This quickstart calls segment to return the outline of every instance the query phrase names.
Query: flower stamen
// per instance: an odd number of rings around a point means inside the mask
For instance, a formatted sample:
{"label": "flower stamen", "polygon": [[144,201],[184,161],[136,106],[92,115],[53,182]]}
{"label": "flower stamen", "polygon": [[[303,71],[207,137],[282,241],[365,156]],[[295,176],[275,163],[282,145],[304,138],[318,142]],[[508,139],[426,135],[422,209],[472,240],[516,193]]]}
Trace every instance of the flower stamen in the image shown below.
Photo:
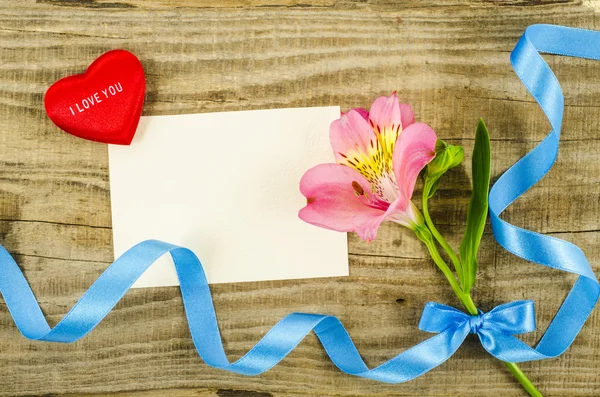
{"label": "flower stamen", "polygon": [[355,191],[356,194],[360,196],[364,195],[364,190],[360,184],[356,181],[353,181],[352,184],[352,186]]}

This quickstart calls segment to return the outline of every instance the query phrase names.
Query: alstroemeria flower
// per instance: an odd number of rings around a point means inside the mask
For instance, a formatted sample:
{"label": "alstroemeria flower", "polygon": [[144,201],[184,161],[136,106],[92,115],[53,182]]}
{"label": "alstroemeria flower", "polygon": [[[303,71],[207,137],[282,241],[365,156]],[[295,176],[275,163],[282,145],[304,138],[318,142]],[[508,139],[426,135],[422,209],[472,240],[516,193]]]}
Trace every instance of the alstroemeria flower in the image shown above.
{"label": "alstroemeria flower", "polygon": [[413,111],[409,105],[399,103],[395,93],[389,97],[380,97],[373,104],[369,112],[364,109],[354,109],[342,115],[340,119],[333,122],[330,128],[330,139],[337,164],[321,164],[307,171],[301,179],[300,190],[307,200],[307,205],[299,211],[299,217],[306,222],[322,227],[342,232],[354,232],[367,241],[373,240],[382,221],[393,221],[413,229],[423,224],[422,216],[411,200],[418,173],[435,157],[436,133],[424,123],[415,123]]}

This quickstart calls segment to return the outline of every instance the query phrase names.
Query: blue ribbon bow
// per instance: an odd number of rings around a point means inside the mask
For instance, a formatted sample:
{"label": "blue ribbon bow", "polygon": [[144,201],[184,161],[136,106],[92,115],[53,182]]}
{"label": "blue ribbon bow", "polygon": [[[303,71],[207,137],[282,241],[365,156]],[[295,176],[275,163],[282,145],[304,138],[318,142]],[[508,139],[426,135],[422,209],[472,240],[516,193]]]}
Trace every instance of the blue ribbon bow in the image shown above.
{"label": "blue ribbon bow", "polygon": [[572,342],[594,307],[600,294],[600,287],[582,251],[571,243],[518,228],[498,218],[502,211],[546,174],[555,161],[562,122],[563,98],[558,82],[535,48],[547,52],[599,59],[600,55],[600,33],[548,25],[534,25],[527,29],[511,56],[515,70],[549,118],[554,130],[531,152],[520,160],[499,179],[490,192],[490,211],[494,235],[503,247],[519,256],[546,266],[581,275],[538,345],[533,349],[513,336],[536,329],[533,302],[521,301],[501,305],[487,313],[471,316],[445,305],[430,303],[426,304],[419,326],[421,330],[437,334],[373,369],[367,367],[343,325],[336,317],[320,314],[292,313],[282,319],[245,355],[233,363],[229,362],[224,351],[208,284],[200,262],[191,250],[155,240],[145,241],[133,247],[116,260],[96,281],[57,325],[53,329],[48,325],[28,283],[11,255],[0,245],[0,291],[20,332],[28,339],[69,343],[82,338],[100,322],[151,264],[169,252],[175,264],[190,332],[195,346],[202,359],[211,366],[245,375],[257,375],[271,368],[292,351],[309,332],[314,331],[333,363],[345,373],[390,383],[405,382],[426,373],[451,357],[470,332],[476,334],[488,352],[502,361],[519,362],[554,357],[564,352]]}
{"label": "blue ribbon bow", "polygon": [[449,331],[454,334],[453,338],[463,341],[469,333],[476,334],[484,348],[493,356],[503,361],[510,362],[523,362],[522,352],[523,346],[529,347],[513,336],[533,331],[536,329],[534,306],[533,301],[518,301],[501,305],[486,313],[481,313],[475,317],[448,306],[431,302],[427,303],[419,324],[419,329],[428,332],[440,332]]}

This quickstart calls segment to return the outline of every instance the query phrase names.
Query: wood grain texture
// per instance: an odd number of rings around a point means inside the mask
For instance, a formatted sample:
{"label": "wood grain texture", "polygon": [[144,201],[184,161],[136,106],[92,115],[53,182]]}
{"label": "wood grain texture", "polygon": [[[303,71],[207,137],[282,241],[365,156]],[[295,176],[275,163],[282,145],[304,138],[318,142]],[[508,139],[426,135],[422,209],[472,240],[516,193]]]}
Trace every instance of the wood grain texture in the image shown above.
{"label": "wood grain texture", "polygon": [[[57,130],[44,114],[42,100],[45,89],[57,79],[81,71],[102,52],[121,47],[138,54],[147,72],[148,86],[145,115],[324,105],[367,106],[378,96],[396,89],[403,100],[414,105],[418,119],[432,125],[441,137],[466,146],[468,164],[477,119],[484,116],[492,136],[493,174],[495,178],[546,135],[550,125],[511,69],[508,56],[527,24],[553,23],[600,29],[599,2],[524,0],[498,1],[340,1],[254,0],[194,1],[47,0],[40,3],[0,1],[0,242],[16,256],[52,325],[58,321],[113,259],[106,146],[74,138]],[[0,299],[0,396],[80,395],[265,397],[270,396],[516,396],[525,395],[500,362],[487,355],[471,336],[457,354],[439,368],[410,383],[392,386],[343,375],[329,362],[315,337],[310,335],[282,364],[262,376],[247,378],[212,369],[199,360],[189,337],[178,288],[132,290],[98,328],[80,342],[64,345],[26,341],[19,333]],[[411,233],[393,224],[384,224],[375,243],[367,244],[349,234],[351,277],[309,280],[215,285],[212,289],[226,349],[232,359],[242,356],[278,319],[293,310],[333,314],[342,319],[369,365],[376,365],[428,336],[415,329],[423,306],[429,300],[458,305],[448,286]],[[506,220],[578,243],[598,273],[600,265],[600,62],[547,56],[563,87],[567,104],[560,160],[551,173],[507,211]],[[540,330],[544,331],[575,279],[526,262],[500,249],[487,230],[482,246],[475,300],[484,310],[512,299],[535,299]],[[571,348],[559,359],[523,364],[522,368],[547,396],[600,396],[600,316],[596,310]],[[463,230],[469,196],[470,170],[463,167],[447,177],[433,205],[434,218],[457,247]],[[541,336],[540,331],[524,336],[531,344]]]}

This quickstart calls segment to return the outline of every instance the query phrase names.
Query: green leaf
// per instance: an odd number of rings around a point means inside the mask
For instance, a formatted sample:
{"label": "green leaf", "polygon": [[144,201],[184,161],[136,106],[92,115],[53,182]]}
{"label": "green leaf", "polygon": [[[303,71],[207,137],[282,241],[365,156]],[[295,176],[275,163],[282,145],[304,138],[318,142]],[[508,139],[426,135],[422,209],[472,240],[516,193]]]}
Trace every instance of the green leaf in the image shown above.
{"label": "green leaf", "polygon": [[464,157],[464,149],[460,146],[450,145],[439,139],[436,143],[436,157],[427,165],[425,177],[426,182],[430,187],[427,199],[431,198],[437,190],[440,184],[441,178],[448,170],[457,166],[461,163]]}
{"label": "green leaf", "polygon": [[432,198],[438,189],[441,182],[441,177],[436,179],[432,182],[429,183],[431,183],[431,187],[429,190],[428,197],[427,197],[428,199]]}
{"label": "green leaf", "polygon": [[490,180],[491,164],[490,143],[488,131],[482,119],[481,118],[477,127],[472,160],[472,169],[473,185],[472,194],[468,209],[466,230],[460,248],[460,256],[463,267],[465,284],[463,287],[466,292],[470,291],[475,283],[477,268],[477,254],[484,229],[488,212],[488,197]]}

